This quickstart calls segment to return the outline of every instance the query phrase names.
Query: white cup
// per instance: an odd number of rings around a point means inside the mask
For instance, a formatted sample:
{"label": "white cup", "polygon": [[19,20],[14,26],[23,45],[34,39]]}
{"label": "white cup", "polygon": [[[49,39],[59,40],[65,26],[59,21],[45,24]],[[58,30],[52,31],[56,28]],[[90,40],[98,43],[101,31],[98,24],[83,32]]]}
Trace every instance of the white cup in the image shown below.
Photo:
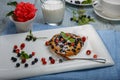
{"label": "white cup", "polygon": [[93,4],[93,6],[95,9],[100,11],[105,15],[112,18],[116,18],[120,17],[120,0],[96,0]]}
{"label": "white cup", "polygon": [[42,7],[41,5],[42,9],[42,10],[44,18],[45,23],[49,25],[60,25],[62,22],[64,17],[65,7],[65,1],[63,0],[44,0],[42,3]]}

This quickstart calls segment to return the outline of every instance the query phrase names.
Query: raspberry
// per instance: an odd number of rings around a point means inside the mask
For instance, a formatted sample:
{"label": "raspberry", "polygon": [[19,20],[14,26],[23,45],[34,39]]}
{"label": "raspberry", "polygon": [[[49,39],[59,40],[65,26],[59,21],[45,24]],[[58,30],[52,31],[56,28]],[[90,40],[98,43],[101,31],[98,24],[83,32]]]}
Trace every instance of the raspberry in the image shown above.
{"label": "raspberry", "polygon": [[21,50],[17,49],[16,48],[15,53],[20,53],[20,51]]}
{"label": "raspberry", "polygon": [[14,50],[18,48],[18,46],[16,45],[14,45]]}
{"label": "raspberry", "polygon": [[51,64],[54,64],[56,62],[54,61],[56,60],[52,59],[50,60]]}
{"label": "raspberry", "polygon": [[21,63],[25,63],[26,61],[26,59],[22,59],[21,62]]}
{"label": "raspberry", "polygon": [[94,58],[96,59],[97,58],[97,54],[94,54],[93,57]]}
{"label": "raspberry", "polygon": [[45,44],[47,47],[49,45],[49,41],[46,41]]}
{"label": "raspberry", "polygon": [[32,52],[32,56],[36,55],[35,54],[35,52]]}
{"label": "raspberry", "polygon": [[84,42],[86,41],[86,37],[84,35],[82,38],[83,43]]}
{"label": "raspberry", "polygon": [[91,53],[90,49],[89,51],[88,49],[86,52],[87,55],[90,55]]}
{"label": "raspberry", "polygon": [[42,58],[41,59],[42,62],[46,60],[44,57]]}
{"label": "raspberry", "polygon": [[25,43],[22,43],[20,46],[20,48],[21,50],[25,48]]}
{"label": "raspberry", "polygon": [[42,64],[45,65],[48,63],[45,61],[43,61]]}

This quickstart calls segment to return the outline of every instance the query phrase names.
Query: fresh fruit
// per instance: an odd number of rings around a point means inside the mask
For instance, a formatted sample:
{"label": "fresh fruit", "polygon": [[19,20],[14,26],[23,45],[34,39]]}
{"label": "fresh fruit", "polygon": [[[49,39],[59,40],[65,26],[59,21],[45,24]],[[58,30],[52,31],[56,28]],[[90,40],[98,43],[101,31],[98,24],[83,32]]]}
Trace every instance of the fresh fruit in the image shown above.
{"label": "fresh fruit", "polygon": [[25,63],[26,61],[26,59],[22,59],[21,62],[21,63]]}
{"label": "fresh fruit", "polygon": [[86,37],[84,35],[82,38],[83,43],[84,42],[86,41]]}
{"label": "fresh fruit", "polygon": [[51,64],[54,64],[55,62],[54,58],[53,60],[52,58],[50,61]]}
{"label": "fresh fruit", "polygon": [[94,58],[96,59],[98,57],[97,54],[94,54],[93,57]]}
{"label": "fresh fruit", "polygon": [[87,50],[86,53],[88,55],[92,54],[91,53],[91,50]]}
{"label": "fresh fruit", "polygon": [[32,52],[32,56],[36,55],[35,54],[35,52]]}
{"label": "fresh fruit", "polygon": [[20,46],[20,48],[21,50],[25,48],[25,43],[22,43]]}
{"label": "fresh fruit", "polygon": [[14,50],[18,48],[17,44],[16,46],[15,44],[13,50],[14,48]]}
{"label": "fresh fruit", "polygon": [[24,67],[28,67],[28,65],[29,64],[25,63]]}
{"label": "fresh fruit", "polygon": [[16,63],[16,67],[20,67],[20,63]]}

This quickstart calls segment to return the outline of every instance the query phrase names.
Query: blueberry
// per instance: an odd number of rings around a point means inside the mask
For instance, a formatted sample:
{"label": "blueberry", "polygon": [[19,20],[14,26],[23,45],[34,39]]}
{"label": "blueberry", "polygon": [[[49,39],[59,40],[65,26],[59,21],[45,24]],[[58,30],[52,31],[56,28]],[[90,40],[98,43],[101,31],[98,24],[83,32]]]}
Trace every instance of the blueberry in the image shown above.
{"label": "blueberry", "polygon": [[39,61],[38,60],[36,57],[34,60],[35,63]]}
{"label": "blueberry", "polygon": [[33,41],[36,41],[37,38],[35,37],[33,37]]}
{"label": "blueberry", "polygon": [[16,60],[18,59],[13,57],[12,60],[14,62],[18,61]]}
{"label": "blueberry", "polygon": [[59,63],[62,63],[64,61],[61,59],[59,59]]}
{"label": "blueberry", "polygon": [[16,63],[16,67],[20,67],[20,63]]}
{"label": "blueberry", "polygon": [[24,66],[24,67],[28,67],[28,66],[27,62]]}
{"label": "blueberry", "polygon": [[31,55],[30,53],[29,58],[32,58],[32,54]]}
{"label": "blueberry", "polygon": [[19,53],[18,52],[17,57],[20,57],[22,55]]}
{"label": "blueberry", "polygon": [[35,61],[32,61],[31,64],[34,65],[35,63]]}
{"label": "blueberry", "polygon": [[76,4],[80,4],[80,1],[75,1]]}
{"label": "blueberry", "polygon": [[53,59],[50,55],[49,60]]}
{"label": "blueberry", "polygon": [[70,21],[73,21],[73,18],[70,18]]}

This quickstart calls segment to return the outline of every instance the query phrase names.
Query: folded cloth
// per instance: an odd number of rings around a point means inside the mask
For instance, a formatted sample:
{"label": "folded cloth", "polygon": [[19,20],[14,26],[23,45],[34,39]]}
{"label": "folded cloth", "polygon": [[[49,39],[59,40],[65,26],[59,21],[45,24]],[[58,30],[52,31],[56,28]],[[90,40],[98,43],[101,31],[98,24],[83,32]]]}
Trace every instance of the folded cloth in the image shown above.
{"label": "folded cloth", "polygon": [[[110,67],[99,68],[95,69],[81,70],[67,72],[54,74],[39,76],[29,78],[25,78],[22,80],[120,80],[120,76],[119,78],[120,72],[120,39],[119,41],[120,37],[120,32],[117,32],[113,30],[99,30],[97,31],[99,35],[103,41],[103,42],[108,50],[113,59],[115,63],[115,65]],[[55,26],[49,26],[40,24],[36,24],[35,22],[33,29],[33,31],[43,30],[50,29],[61,28],[63,27]],[[14,24],[10,23],[8,27],[7,25],[7,30],[2,34],[12,34],[16,33],[16,32]],[[9,27],[10,26],[12,27]]]}

